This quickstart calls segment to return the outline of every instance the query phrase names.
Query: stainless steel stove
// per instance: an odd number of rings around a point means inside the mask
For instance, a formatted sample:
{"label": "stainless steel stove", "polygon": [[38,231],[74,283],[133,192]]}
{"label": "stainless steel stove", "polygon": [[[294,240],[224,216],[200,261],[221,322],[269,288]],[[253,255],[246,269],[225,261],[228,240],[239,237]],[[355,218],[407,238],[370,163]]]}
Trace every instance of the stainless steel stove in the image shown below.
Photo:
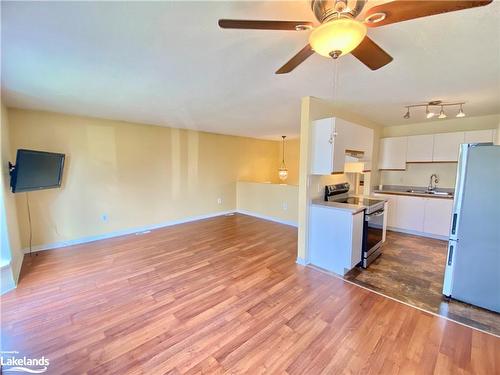
{"label": "stainless steel stove", "polygon": [[341,203],[363,207],[365,211],[364,216],[363,241],[362,250],[362,259],[361,264],[365,269],[371,263],[380,255],[382,251],[381,247],[383,242],[384,218],[384,211],[385,201],[376,199],[347,195],[350,188],[349,183],[341,183],[343,184],[329,185],[325,186],[325,201]]}

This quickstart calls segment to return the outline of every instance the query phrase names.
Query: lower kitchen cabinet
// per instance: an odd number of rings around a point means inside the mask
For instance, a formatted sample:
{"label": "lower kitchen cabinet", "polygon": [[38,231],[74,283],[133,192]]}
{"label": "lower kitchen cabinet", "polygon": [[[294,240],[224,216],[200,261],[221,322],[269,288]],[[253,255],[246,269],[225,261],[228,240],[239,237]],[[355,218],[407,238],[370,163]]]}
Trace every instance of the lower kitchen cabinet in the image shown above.
{"label": "lower kitchen cabinet", "polygon": [[424,212],[424,201],[426,198],[415,197],[411,196],[398,196],[397,200],[396,217],[396,227],[403,229],[420,232],[423,232]]}
{"label": "lower kitchen cabinet", "polygon": [[354,214],[350,211],[322,206],[314,205],[311,208],[309,242],[309,259],[312,264],[340,275],[344,275],[357,264],[361,261],[362,251],[362,244],[364,217],[364,211]]}
{"label": "lower kitchen cabinet", "polygon": [[383,198],[388,201],[387,216],[387,222],[388,228],[393,230],[413,233],[418,235],[442,238],[447,238],[449,234],[450,223],[452,214],[453,203],[453,199],[433,198],[387,194],[374,194],[374,196]]}
{"label": "lower kitchen cabinet", "polygon": [[453,204],[453,200],[449,199],[424,198],[425,200],[425,210],[423,232],[446,237],[449,235]]}

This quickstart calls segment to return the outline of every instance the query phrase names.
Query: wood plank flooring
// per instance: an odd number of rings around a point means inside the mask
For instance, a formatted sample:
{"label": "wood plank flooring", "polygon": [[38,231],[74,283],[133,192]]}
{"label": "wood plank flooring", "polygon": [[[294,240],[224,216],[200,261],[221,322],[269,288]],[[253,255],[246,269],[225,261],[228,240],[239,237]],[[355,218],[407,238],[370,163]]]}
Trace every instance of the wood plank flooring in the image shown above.
{"label": "wood plank flooring", "polygon": [[1,297],[2,350],[17,350],[22,355],[35,357],[43,355],[50,360],[49,374],[215,374],[220,373],[245,374],[320,374],[355,373],[410,374],[500,374],[500,339],[429,314],[381,296],[316,270],[295,264],[297,232],[295,228],[242,215],[215,218],[157,230],[148,234],[126,236],[63,249],[41,252],[38,256],[26,257],[19,288]]}
{"label": "wood plank flooring", "polygon": [[442,294],[442,289],[447,252],[447,242],[428,238],[388,231],[386,241],[383,246],[383,254],[373,262],[367,270],[357,267],[345,276],[347,280],[405,302],[423,309],[500,336],[500,314],[457,301],[444,298]]}

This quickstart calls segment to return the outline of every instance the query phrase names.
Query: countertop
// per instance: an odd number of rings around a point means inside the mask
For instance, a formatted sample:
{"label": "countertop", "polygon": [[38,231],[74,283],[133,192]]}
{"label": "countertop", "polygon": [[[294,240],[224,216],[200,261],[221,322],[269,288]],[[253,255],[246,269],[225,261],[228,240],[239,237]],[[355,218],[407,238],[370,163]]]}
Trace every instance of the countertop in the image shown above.
{"label": "countertop", "polygon": [[[318,206],[322,206],[331,208],[339,210],[351,212],[353,215],[365,210],[367,206],[360,204],[355,205],[355,204],[340,203],[338,202],[326,201],[322,198],[317,198],[312,200],[312,205]],[[349,196],[354,196],[366,198],[387,201],[380,197],[365,196],[357,195],[350,194]]]}
{"label": "countertop", "polygon": [[444,188],[437,188],[436,191],[441,192],[445,192],[449,195],[439,195],[423,193],[418,193],[408,192],[408,190],[426,190],[426,187],[407,186],[393,185],[383,185],[381,190],[378,186],[373,189],[373,193],[386,194],[399,195],[412,196],[432,198],[441,199],[454,199],[454,189]]}

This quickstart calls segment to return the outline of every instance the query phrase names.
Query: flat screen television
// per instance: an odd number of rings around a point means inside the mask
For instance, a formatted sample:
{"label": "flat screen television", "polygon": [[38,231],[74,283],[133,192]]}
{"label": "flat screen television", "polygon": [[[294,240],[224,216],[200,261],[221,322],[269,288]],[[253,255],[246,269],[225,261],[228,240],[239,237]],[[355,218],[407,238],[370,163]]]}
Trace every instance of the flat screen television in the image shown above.
{"label": "flat screen television", "polygon": [[32,150],[18,149],[16,159],[16,164],[11,171],[11,187],[13,193],[32,191],[44,189],[56,188],[61,186],[65,155],[64,154],[38,151]]}

